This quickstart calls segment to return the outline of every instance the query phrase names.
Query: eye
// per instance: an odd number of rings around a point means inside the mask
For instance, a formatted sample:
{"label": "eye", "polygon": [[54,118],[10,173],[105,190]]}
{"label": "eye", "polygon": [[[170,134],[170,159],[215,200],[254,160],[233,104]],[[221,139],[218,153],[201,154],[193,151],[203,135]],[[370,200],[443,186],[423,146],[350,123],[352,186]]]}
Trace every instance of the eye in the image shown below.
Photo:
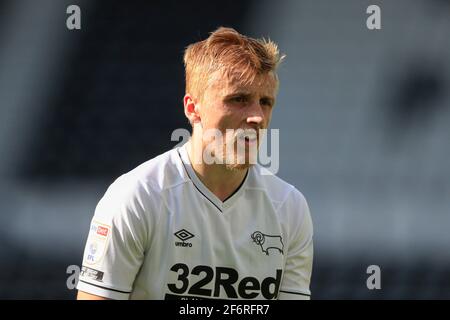
{"label": "eye", "polygon": [[260,100],[260,104],[266,106],[272,106],[273,104],[272,100],[270,99],[268,99],[264,98]]}
{"label": "eye", "polygon": [[237,103],[242,103],[247,102],[248,99],[244,96],[237,96],[235,97],[234,97],[230,100]]}

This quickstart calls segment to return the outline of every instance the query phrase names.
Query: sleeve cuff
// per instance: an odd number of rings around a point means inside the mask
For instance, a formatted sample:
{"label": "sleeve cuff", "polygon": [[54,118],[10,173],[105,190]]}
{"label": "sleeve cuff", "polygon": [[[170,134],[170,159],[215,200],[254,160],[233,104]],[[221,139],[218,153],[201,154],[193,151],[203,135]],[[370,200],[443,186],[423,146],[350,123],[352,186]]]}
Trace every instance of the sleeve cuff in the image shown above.
{"label": "sleeve cuff", "polygon": [[278,296],[278,300],[310,300],[310,292],[294,290],[288,290],[280,289],[279,292]]}
{"label": "sleeve cuff", "polygon": [[128,300],[131,293],[117,289],[95,284],[90,283],[81,279],[80,278],[77,285],[77,289],[85,292],[103,297],[116,300]]}

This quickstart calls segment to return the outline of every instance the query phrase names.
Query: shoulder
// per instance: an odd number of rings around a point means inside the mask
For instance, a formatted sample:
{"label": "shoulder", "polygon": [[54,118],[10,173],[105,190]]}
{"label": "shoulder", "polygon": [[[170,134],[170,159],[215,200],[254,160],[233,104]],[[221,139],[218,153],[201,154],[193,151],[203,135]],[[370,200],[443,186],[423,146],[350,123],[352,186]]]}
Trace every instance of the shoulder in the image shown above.
{"label": "shoulder", "polygon": [[143,163],[132,170],[118,177],[111,185],[112,188],[118,189],[126,193],[134,191],[149,191],[160,192],[177,184],[183,183],[185,180],[181,173],[180,160],[176,149],[172,149],[149,160]]}
{"label": "shoulder", "polygon": [[158,204],[159,195],[166,189],[178,184],[183,183],[185,179],[180,172],[180,163],[176,149],[172,149],[162,154],[143,163],[132,170],[118,177],[108,188],[97,206],[104,212],[116,212],[118,208],[148,211],[155,208]]}
{"label": "shoulder", "polygon": [[271,172],[265,168],[259,165],[254,165],[252,173],[252,178],[249,187],[259,189],[263,192],[265,192],[272,202],[280,206],[288,202],[292,202],[298,205],[306,205],[306,200],[304,196],[296,187],[285,181]]}
{"label": "shoulder", "polygon": [[144,188],[151,188],[155,191],[159,192],[178,184],[185,182],[185,179],[182,173],[183,170],[177,149],[172,149],[143,163],[134,169],[118,178],[117,182],[127,185],[140,185]]}
{"label": "shoulder", "polygon": [[259,165],[254,165],[252,175],[251,188],[260,189],[261,192],[265,193],[265,197],[269,199],[277,213],[279,218],[287,224],[293,226],[301,225],[306,220],[310,220],[310,210],[306,199],[302,192],[300,191],[294,186],[280,178],[263,167]]}

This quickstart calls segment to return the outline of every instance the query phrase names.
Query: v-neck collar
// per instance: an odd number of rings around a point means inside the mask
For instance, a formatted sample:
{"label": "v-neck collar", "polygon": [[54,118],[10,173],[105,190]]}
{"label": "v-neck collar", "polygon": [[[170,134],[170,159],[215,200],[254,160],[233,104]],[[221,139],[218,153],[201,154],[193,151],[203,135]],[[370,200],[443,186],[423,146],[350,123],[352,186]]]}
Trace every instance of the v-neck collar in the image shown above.
{"label": "v-neck collar", "polygon": [[195,188],[208,200],[221,212],[225,211],[227,209],[233,205],[243,192],[250,172],[251,168],[248,169],[245,177],[240,185],[229,197],[222,201],[212,192],[207,188],[199,178],[195,172],[191,164],[188,153],[186,149],[186,143],[184,145],[178,148],[178,153],[188,176],[192,182]]}

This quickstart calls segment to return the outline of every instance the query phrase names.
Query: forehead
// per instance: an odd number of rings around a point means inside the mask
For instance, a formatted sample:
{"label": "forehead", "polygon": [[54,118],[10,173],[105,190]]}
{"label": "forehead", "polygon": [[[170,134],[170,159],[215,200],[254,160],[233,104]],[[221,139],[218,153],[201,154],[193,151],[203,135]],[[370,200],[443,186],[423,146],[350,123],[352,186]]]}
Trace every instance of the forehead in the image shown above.
{"label": "forehead", "polygon": [[224,96],[239,92],[241,93],[262,95],[267,96],[273,97],[276,95],[277,85],[277,81],[276,77],[272,72],[264,74],[260,74],[256,75],[252,82],[245,82],[241,80],[237,74],[228,75],[221,72],[218,72],[211,77],[210,88],[218,94]]}

